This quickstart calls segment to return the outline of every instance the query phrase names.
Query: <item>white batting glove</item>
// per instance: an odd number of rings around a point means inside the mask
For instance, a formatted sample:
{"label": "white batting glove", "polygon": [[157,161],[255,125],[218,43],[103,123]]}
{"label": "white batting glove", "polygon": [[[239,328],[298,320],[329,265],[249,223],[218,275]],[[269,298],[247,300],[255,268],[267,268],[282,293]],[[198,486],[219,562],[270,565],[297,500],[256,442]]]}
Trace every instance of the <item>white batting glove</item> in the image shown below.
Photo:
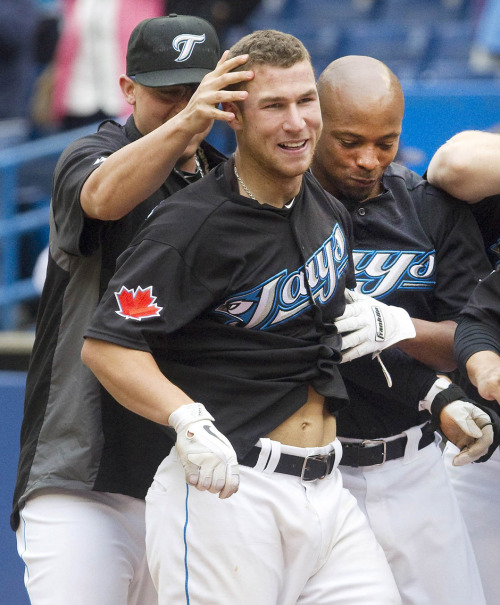
{"label": "white batting glove", "polygon": [[344,314],[334,321],[338,331],[342,338],[342,364],[370,353],[375,354],[402,340],[416,337],[414,325],[407,311],[399,307],[387,305],[371,297],[358,292],[345,289],[345,297],[347,302]]}
{"label": "white batting glove", "polygon": [[175,446],[184,469],[187,483],[202,491],[207,490],[213,493],[219,493],[219,498],[223,499],[229,497],[237,491],[239,486],[239,471],[236,453],[228,440],[213,424],[214,419],[202,403],[190,403],[177,409],[169,416],[169,425],[173,427],[178,435]]}
{"label": "white batting glove", "polygon": [[[431,412],[434,423],[438,425],[448,439],[461,448],[460,452],[453,460],[453,466],[461,466],[476,461],[487,453],[493,443],[494,433],[491,419],[489,415],[470,401],[458,399],[449,400],[461,392],[460,387],[449,382],[443,378],[438,378],[425,397],[419,404],[419,409],[425,409]],[[464,442],[466,440],[470,441],[462,448],[460,441]]]}

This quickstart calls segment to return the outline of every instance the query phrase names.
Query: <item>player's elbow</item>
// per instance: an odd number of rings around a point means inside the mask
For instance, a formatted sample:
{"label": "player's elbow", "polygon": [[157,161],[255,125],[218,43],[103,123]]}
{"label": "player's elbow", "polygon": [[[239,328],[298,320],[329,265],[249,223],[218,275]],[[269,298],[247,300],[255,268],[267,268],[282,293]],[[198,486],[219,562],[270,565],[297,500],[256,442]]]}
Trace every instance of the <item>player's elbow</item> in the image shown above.
{"label": "player's elbow", "polygon": [[83,364],[89,368],[92,372],[97,373],[99,365],[99,359],[101,358],[100,351],[100,341],[91,338],[87,338],[84,342],[81,352],[81,359]]}
{"label": "player's elbow", "polygon": [[82,209],[86,217],[91,219],[103,221],[115,221],[120,219],[127,213],[116,206],[111,199],[109,199],[101,193],[95,193],[81,198],[81,203]]}
{"label": "player's elbow", "polygon": [[445,150],[441,148],[431,160],[428,167],[427,174],[427,179],[431,184],[444,190],[448,193],[457,198],[469,202],[477,201],[474,198],[474,191],[471,187],[470,160],[464,152],[460,149],[455,150],[451,149]]}
{"label": "player's elbow", "polygon": [[107,186],[105,182],[97,177],[98,169],[92,174],[91,174],[83,186],[80,195],[80,203],[83,211],[86,217],[94,220],[107,221],[119,220],[129,211],[129,207],[117,202],[119,198],[115,189]]}

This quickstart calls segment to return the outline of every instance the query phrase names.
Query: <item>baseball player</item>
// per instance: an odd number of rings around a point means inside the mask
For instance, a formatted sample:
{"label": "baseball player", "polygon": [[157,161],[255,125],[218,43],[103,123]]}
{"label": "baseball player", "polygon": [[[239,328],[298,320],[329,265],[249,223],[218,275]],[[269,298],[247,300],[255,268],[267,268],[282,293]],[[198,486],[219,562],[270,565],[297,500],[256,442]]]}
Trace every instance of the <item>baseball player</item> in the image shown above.
{"label": "baseball player", "polygon": [[[430,182],[467,202],[477,221],[483,237],[485,248],[494,267],[500,267],[500,171],[498,167],[500,159],[500,134],[480,131],[464,131],[455,135],[437,150],[430,162],[426,175]],[[498,533],[495,529],[499,511],[497,489],[500,466],[500,452],[498,447],[489,460],[482,464],[467,468],[455,468],[451,463],[457,449],[451,444],[447,444],[445,451],[445,463],[470,535],[476,556],[488,605],[496,604],[500,590],[500,582],[494,558],[490,555],[498,546]],[[499,397],[494,382],[498,372],[498,321],[498,274],[493,274],[477,287],[464,312],[465,318],[461,320],[455,336],[455,348],[461,369],[479,389],[479,396],[499,414],[500,409],[497,404]]]}
{"label": "baseball player", "polygon": [[158,600],[148,572],[145,557],[144,499],[157,467],[173,445],[172,439],[153,423],[130,412],[114,401],[82,364],[80,356],[84,330],[112,274],[117,256],[125,249],[140,225],[158,202],[202,177],[224,157],[203,140],[214,119],[227,120],[233,116],[215,107],[219,99],[238,100],[240,93],[220,91],[229,84],[248,78],[249,72],[227,73],[247,58],[219,59],[219,43],[211,25],[199,18],[174,15],[140,22],[130,36],[127,58],[127,74],[120,77],[121,90],[134,111],[124,126],[107,120],[96,133],[73,142],[63,153],[55,169],[50,221],[50,252],[46,282],[41,299],[34,348],[28,373],[20,455],[11,526],[17,533],[18,551],[26,566],[25,580],[31,603],[113,605],[150,605]]}
{"label": "baseball player", "polygon": [[86,334],[82,358],[112,395],[128,409],[176,432],[176,446],[160,465],[147,497],[147,547],[149,564],[161,604],[190,602],[208,605],[254,605],[341,603],[348,605],[401,603],[386,560],[354,498],[343,487],[337,467],[342,451],[336,436],[335,413],[346,404],[346,394],[338,370],[341,340],[331,320],[345,311],[344,289],[355,285],[350,247],[350,220],[341,205],[327,194],[307,171],[321,128],[321,115],[310,56],[300,41],[290,35],[267,29],[246,36],[232,47],[229,56],[247,55],[254,78],[240,86],[241,101],[222,104],[234,117],[230,124],[238,138],[235,155],[204,178],[158,206],[122,257]]}
{"label": "baseball player", "polygon": [[[478,279],[488,273],[488,262],[481,249],[478,228],[467,209],[452,201],[408,169],[392,163],[396,156],[404,111],[404,99],[399,81],[386,65],[370,57],[350,56],[333,61],[319,77],[318,86],[323,118],[323,128],[311,169],[325,189],[341,200],[353,219],[353,253],[358,292],[406,309],[414,321],[417,337],[397,343],[398,348],[437,371],[454,370],[453,339],[457,316]],[[356,383],[357,361],[340,366],[352,405],[339,413],[338,430],[343,447],[341,466],[344,484],[357,498],[387,556],[405,605],[484,603],[480,579],[467,532],[443,464],[438,438],[428,416],[429,402],[449,400],[449,381],[436,380],[419,405],[402,406],[390,398]],[[473,404],[464,400],[447,410],[458,417]],[[364,362],[362,372],[380,375],[378,364]],[[487,431],[488,418],[471,411],[480,429]],[[397,366],[390,372],[393,378],[398,374]]]}

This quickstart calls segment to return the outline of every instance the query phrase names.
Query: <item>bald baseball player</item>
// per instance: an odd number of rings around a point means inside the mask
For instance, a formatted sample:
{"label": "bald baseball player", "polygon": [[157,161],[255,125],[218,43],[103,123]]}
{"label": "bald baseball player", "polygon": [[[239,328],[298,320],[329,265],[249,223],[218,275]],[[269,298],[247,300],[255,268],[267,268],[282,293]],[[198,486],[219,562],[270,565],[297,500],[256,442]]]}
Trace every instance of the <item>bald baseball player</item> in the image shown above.
{"label": "bald baseball player", "polygon": [[212,25],[201,19],[179,15],[141,21],[130,35],[127,57],[127,73],[120,77],[121,90],[134,112],[124,126],[112,121],[103,122],[96,133],[75,141],[63,153],[55,169],[50,221],[50,255],[37,323],[36,336],[27,379],[19,464],[11,524],[16,533],[19,553],[25,565],[25,582],[32,605],[154,605],[158,599],[147,568],[145,549],[145,496],[158,465],[171,448],[174,441],[154,424],[126,410],[108,395],[80,360],[84,330],[113,272],[116,258],[127,246],[145,218],[161,200],[204,176],[225,157],[204,141],[214,119],[226,121],[233,116],[215,107],[220,100],[237,100],[241,93],[221,90],[230,84],[249,77],[249,72],[228,73],[247,58],[219,59],[219,43]]}
{"label": "bald baseball player", "polygon": [[[353,256],[358,292],[407,310],[413,321],[417,337],[397,343],[398,349],[439,372],[454,370],[453,341],[457,318],[479,278],[488,273],[489,265],[481,245],[480,233],[469,211],[406,168],[393,162],[397,151],[404,112],[404,95],[396,75],[384,64],[368,56],[345,56],[331,63],[319,77],[318,86],[324,127],[313,158],[312,172],[327,191],[340,200],[351,216],[353,227]],[[429,417],[430,402],[450,403],[447,410],[457,417],[468,409],[482,431],[491,430],[488,416],[473,410],[471,402],[458,401],[446,378],[438,379],[419,404],[399,405],[390,398],[356,383],[356,361],[340,365],[352,405],[338,413],[338,433],[344,449],[340,468],[345,486],[356,496],[388,558],[405,605],[485,603],[480,578],[470,541],[443,463],[439,441]],[[375,380],[380,371],[376,364],[366,365],[364,371],[372,373]]]}
{"label": "bald baseball player", "polygon": [[342,451],[336,436],[336,414],[348,401],[337,367],[341,342],[332,321],[345,310],[344,290],[355,286],[350,245],[350,221],[344,208],[323,190],[308,170],[321,129],[321,114],[310,55],[297,38],[270,29],[249,34],[233,46],[228,57],[250,56],[243,68],[252,70],[254,78],[240,85],[240,100],[222,104],[235,117],[229,122],[238,139],[235,154],[204,178],[160,205],[119,260],[116,271],[88,329],[82,358],[112,395],[128,409],[176,432],[176,446],[160,465],[147,497],[147,548],[150,568],[162,605],[191,602],[206,605],[258,605],[331,603],[387,605],[401,602],[385,556],[351,494],[343,489],[338,467]]}

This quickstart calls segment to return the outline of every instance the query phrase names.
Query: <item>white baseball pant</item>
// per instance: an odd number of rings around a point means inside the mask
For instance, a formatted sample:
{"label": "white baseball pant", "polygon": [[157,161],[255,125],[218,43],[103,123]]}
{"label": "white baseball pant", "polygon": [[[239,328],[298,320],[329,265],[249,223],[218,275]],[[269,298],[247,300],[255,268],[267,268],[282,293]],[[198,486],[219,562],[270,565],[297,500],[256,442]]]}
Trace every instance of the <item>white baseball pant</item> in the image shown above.
{"label": "white baseball pant", "polygon": [[500,576],[498,556],[500,545],[500,533],[498,526],[500,515],[500,448],[496,450],[488,461],[483,463],[469,464],[456,468],[452,464],[453,457],[458,453],[458,448],[451,443],[447,443],[444,454],[445,465],[457,498],[473,546],[481,577],[487,605],[497,605],[500,600]]}
{"label": "white baseball pant", "polygon": [[118,494],[52,489],[43,491],[28,499],[21,511],[21,522],[16,534],[19,554],[25,564],[25,583],[32,605],[157,605],[157,595],[148,570],[145,551],[145,501]]}
{"label": "white baseball pant", "polygon": [[[174,448],[160,466],[146,499],[146,527],[148,560],[161,605],[296,605],[388,605],[401,603],[387,560],[354,499],[343,487],[338,468],[324,479],[306,482],[297,477],[240,465],[240,490],[228,499],[221,500],[215,495],[186,485],[184,471]],[[275,462],[277,449],[298,455],[325,454],[334,448],[339,455],[342,449],[338,441],[323,448],[294,448],[267,439],[273,449]]]}
{"label": "white baseball pant", "polygon": [[355,496],[361,509],[365,512],[376,537],[383,548],[393,572],[404,605],[485,605],[481,582],[471,543],[457,501],[446,472],[439,444],[440,437],[436,435],[436,441],[421,450],[417,449],[422,433],[419,427],[413,427],[405,432],[408,438],[404,457],[376,466],[354,468],[341,465],[340,469],[345,487]]}

